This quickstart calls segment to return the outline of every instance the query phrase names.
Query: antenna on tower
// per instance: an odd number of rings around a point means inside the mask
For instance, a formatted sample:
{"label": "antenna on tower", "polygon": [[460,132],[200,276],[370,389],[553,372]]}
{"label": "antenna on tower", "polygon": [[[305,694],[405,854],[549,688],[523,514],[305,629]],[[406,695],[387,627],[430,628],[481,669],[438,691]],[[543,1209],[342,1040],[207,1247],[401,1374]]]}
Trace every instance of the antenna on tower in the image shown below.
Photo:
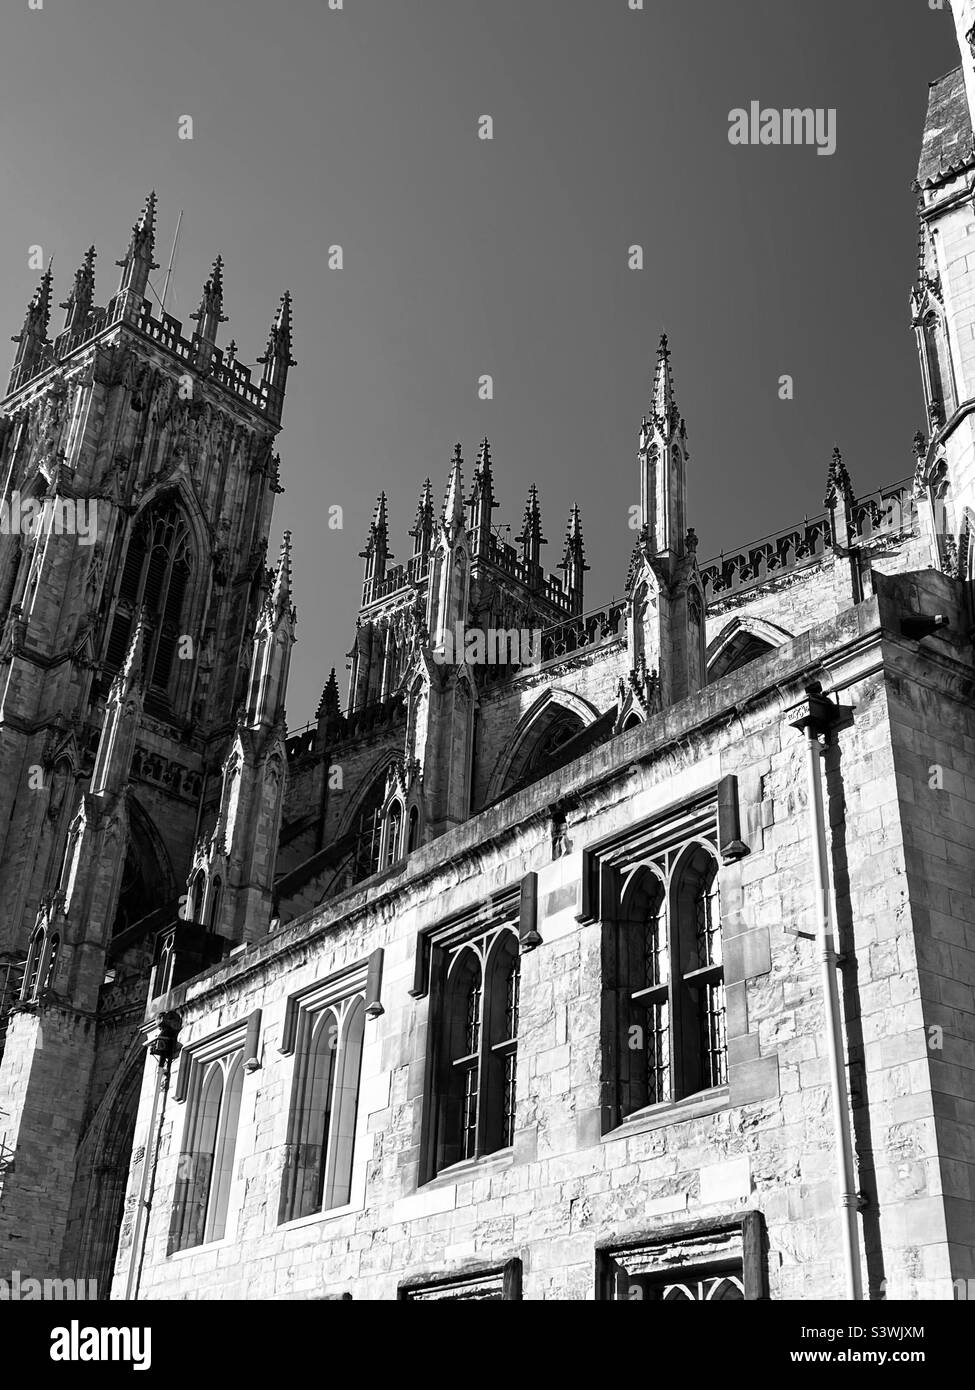
{"label": "antenna on tower", "polygon": [[183,210],[181,209],[179,214],[169,263],[166,274],[160,305],[161,311],[165,314],[165,306],[174,264],[183,215]]}

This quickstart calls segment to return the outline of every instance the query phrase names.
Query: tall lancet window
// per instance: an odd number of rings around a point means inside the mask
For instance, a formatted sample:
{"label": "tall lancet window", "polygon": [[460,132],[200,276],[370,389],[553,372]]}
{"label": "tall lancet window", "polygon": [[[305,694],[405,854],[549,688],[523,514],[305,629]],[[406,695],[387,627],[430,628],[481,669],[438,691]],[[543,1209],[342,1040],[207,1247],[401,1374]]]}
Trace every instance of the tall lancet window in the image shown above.
{"label": "tall lancet window", "polygon": [[172,499],[145,513],[137,523],[126,551],[105,660],[108,670],[114,674],[122,665],[141,609],[145,609],[149,625],[146,644],[147,708],[158,714],[168,714],[172,699],[180,637],[185,633],[187,598],[192,570],[192,549],[188,522],[176,502]]}
{"label": "tall lancet window", "polygon": [[518,937],[508,924],[482,937],[461,943],[451,959],[443,962],[444,975],[438,984],[441,1000],[435,1067],[432,1168],[436,1171],[513,1146],[516,1123],[517,1054],[520,1006],[520,959]]}

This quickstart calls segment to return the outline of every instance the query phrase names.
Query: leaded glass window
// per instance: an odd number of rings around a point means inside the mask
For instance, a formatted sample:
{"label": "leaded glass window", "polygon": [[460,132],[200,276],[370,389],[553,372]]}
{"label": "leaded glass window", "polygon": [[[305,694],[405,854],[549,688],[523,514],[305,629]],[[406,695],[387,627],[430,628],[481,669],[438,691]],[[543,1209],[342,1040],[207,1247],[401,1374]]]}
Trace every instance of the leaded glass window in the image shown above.
{"label": "leaded glass window", "polygon": [[461,944],[444,956],[445,978],[437,1071],[435,1168],[439,1169],[511,1146],[516,1124],[517,1039],[520,1003],[520,959],[517,935],[508,925]]}
{"label": "leaded glass window", "polygon": [[717,858],[712,844],[704,838],[669,846],[651,858],[619,873],[621,888],[618,920],[608,923],[604,937],[605,1005],[612,1013],[610,1033],[615,1035],[615,1096],[611,1107],[615,1123],[650,1105],[671,1102],[727,1082],[725,1011]]}

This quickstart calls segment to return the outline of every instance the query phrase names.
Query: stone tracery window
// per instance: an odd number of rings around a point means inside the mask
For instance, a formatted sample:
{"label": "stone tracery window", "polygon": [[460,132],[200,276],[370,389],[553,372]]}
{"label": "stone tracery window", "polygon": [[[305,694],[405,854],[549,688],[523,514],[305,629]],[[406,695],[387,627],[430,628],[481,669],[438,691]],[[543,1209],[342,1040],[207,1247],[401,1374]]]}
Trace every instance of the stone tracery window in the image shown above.
{"label": "stone tracery window", "polygon": [[694,1221],[620,1246],[604,1246],[597,1251],[597,1298],[604,1300],[637,1302],[736,1301],[766,1300],[768,1296],[768,1275],[762,1214],[752,1211],[725,1222]]}
{"label": "stone tracery window", "polygon": [[189,1057],[182,1064],[190,1067],[193,1072],[188,1084],[189,1106],[183,1147],[178,1160],[176,1191],[170,1231],[169,1253],[223,1238],[226,1231],[244,1074],[242,1048],[237,1046],[206,1060]]}
{"label": "stone tracery window", "polygon": [[648,1106],[673,1102],[727,1083],[727,1052],[717,856],[712,841],[705,836],[676,841],[619,872],[619,898],[614,912],[604,917],[604,1037],[608,1039],[604,1059],[608,1129]]}
{"label": "stone tracery window", "polygon": [[147,707],[155,706],[155,713],[165,713],[171,699],[180,637],[185,632],[187,599],[192,570],[193,555],[188,521],[176,501],[172,499],[145,512],[137,522],[126,551],[104,664],[112,674],[122,667],[140,612],[144,609],[149,621],[145,659]]}
{"label": "stone tracery window", "polygon": [[302,1010],[296,1045],[297,1064],[290,1121],[288,1151],[279,1220],[286,1221],[343,1206],[350,1200],[365,1017],[364,1001],[359,993],[321,1007]]}
{"label": "stone tracery window", "polygon": [[520,955],[517,935],[509,925],[460,944],[444,953],[441,1009],[435,1028],[438,1036],[433,1104],[435,1109],[434,1166],[435,1171],[512,1146],[516,1120],[517,1046],[520,1005]]}

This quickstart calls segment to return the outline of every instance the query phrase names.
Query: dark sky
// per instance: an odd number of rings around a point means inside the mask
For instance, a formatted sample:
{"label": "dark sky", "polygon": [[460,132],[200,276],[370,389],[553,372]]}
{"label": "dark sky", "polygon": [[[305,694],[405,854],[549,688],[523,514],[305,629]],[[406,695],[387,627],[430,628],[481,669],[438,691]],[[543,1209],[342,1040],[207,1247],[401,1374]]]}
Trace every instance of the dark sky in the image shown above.
{"label": "dark sky", "polygon": [[[1,0],[0,123],[4,215],[0,222],[0,314],[14,334],[38,277],[26,267],[29,245],[54,255],[58,301],[89,242],[99,247],[97,303],[117,286],[116,262],[149,187],[158,189],[163,267],[180,207],[186,212],[168,309],[188,324],[213,255],[224,254],[230,334],[249,364],[263,351],[267,324],[285,287],[295,295],[295,357],[280,445],[286,494],[278,501],[271,542],[293,529],[299,629],[288,718],[295,729],[311,719],[329,666],[343,672],[359,595],[362,544],[378,491],[389,492],[394,555],[405,558],[419,483],[429,473],[441,500],[454,441],[463,441],[468,481],[479,438],[491,436],[502,517],[517,535],[529,482],[538,481],[544,508],[547,568],[557,566],[569,504],[581,503],[589,556],[587,607],[620,592],[630,548],[629,509],[637,500],[635,448],[659,332],[668,330],[691,451],[688,515],[705,558],[820,511],[831,447],[841,444],[859,492],[908,476],[923,409],[907,301],[915,264],[914,177],[928,83],[959,63],[950,17],[922,0],[649,0],[640,14],[624,0],[345,0],[341,13],[316,0],[101,0]],[[808,148],[732,147],[727,115],[755,99],[767,107],[835,107],[838,143],[832,158]],[[346,268],[330,272],[325,249],[342,244]],[[644,245],[645,270],[627,269],[627,248]],[[494,142],[476,139],[481,114],[494,117]],[[495,400],[477,400],[480,375],[494,376]],[[779,400],[778,378],[794,376],[795,401]],[[327,529],[331,505],[344,507],[345,530]],[[178,139],[179,118],[193,116],[194,140]]]}

